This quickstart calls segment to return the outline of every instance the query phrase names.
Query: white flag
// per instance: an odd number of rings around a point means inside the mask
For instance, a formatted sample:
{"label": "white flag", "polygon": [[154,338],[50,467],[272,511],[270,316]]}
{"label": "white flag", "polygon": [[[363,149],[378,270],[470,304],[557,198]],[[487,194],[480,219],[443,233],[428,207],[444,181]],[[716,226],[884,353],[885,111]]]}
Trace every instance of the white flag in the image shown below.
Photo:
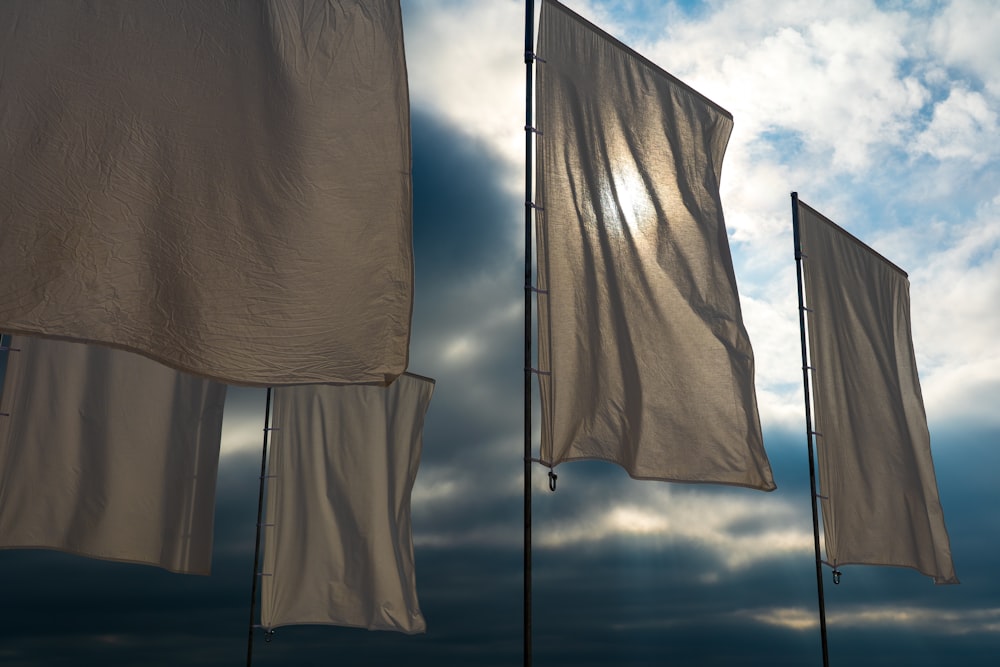
{"label": "white flag", "polygon": [[912,567],[941,584],[957,583],[931,455],[930,442],[910,331],[909,284],[906,273],[803,203],[798,203],[799,228],[808,311],[808,326],[816,436],[827,561],[834,566],[856,563]]}
{"label": "white flag", "polygon": [[575,459],[601,459],[619,463],[635,478],[731,484],[767,490],[776,488],[763,446],[756,401],[752,350],[743,324],[719,194],[722,160],[733,122],[730,114],[558,3],[546,0],[541,9],[538,74],[538,212],[539,352],[542,422],[541,459],[551,465]]}
{"label": "white flag", "polygon": [[426,628],[417,600],[410,512],[410,501],[421,454],[423,421],[434,389],[434,381],[405,373],[388,387],[361,385],[307,385],[277,388],[274,392],[273,437],[269,463],[260,621],[265,628],[296,624],[324,624],[418,633]]}
{"label": "white flag", "polygon": [[276,0],[136,2],[131,0],[40,2],[36,0],[1,1],[0,170],[0,330],[108,344],[138,352],[183,371],[238,384],[272,385],[306,382],[387,382],[407,366],[412,296],[411,188],[408,91],[399,1],[331,0]]}
{"label": "white flag", "polygon": [[48,548],[109,560],[152,564],[175,572],[209,574],[211,564],[216,481],[226,385],[183,374],[136,354],[93,345],[13,335],[0,405],[0,466],[0,548]]}

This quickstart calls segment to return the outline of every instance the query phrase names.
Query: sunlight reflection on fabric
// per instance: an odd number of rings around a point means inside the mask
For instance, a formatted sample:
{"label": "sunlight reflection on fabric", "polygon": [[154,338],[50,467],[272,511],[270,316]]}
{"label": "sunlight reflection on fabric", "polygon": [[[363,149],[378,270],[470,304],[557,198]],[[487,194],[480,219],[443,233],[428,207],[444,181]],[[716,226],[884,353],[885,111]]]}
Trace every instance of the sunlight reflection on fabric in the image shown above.
{"label": "sunlight reflection on fabric", "polygon": [[601,212],[605,215],[604,222],[609,233],[622,233],[628,230],[628,235],[634,238],[642,236],[645,228],[657,222],[654,208],[647,189],[642,182],[642,178],[633,160],[621,157],[614,162],[609,181],[604,182],[600,192]]}

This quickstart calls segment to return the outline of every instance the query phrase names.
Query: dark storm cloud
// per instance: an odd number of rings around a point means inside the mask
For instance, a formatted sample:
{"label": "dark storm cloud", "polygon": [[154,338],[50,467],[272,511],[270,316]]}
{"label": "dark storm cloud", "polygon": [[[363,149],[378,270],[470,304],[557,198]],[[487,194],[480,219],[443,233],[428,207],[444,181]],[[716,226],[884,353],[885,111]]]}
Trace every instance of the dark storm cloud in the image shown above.
{"label": "dark storm cloud", "polygon": [[508,245],[510,222],[518,222],[517,213],[523,214],[523,208],[497,185],[506,167],[486,144],[463,135],[460,130],[446,124],[438,117],[415,107],[411,115],[413,164],[414,248],[418,291],[444,284],[461,285],[472,277],[482,274],[492,275],[506,268],[512,258],[517,259]]}
{"label": "dark storm cloud", "polygon": [[[535,631],[536,665],[766,665],[817,664],[819,632],[813,627],[798,629],[753,620],[773,609],[799,609],[808,617],[815,613],[815,586],[810,555],[768,558],[738,570],[726,570],[715,551],[698,544],[665,542],[654,536],[618,536],[590,545],[535,549]],[[248,453],[226,456],[220,475],[215,557],[212,577],[185,577],[146,567],[107,563],[42,551],[0,552],[0,562],[9,574],[0,619],[6,634],[0,654],[10,665],[106,664],[231,664],[243,659],[259,458]],[[280,629],[272,645],[257,641],[256,664],[477,665],[516,665],[520,655],[520,549],[515,545],[417,547],[418,588],[430,631],[419,637],[326,627]],[[841,587],[827,586],[827,609],[832,617],[872,609],[926,608],[944,614],[951,608],[995,607],[999,592],[989,563],[961,555],[996,539],[963,519],[950,525],[962,587],[936,587],[915,572],[891,568],[849,567]],[[977,632],[961,637],[932,629],[874,623],[869,627],[832,622],[830,633],[834,663],[940,665],[957,659],[968,665],[991,665],[983,656],[996,646],[996,634]],[[942,487],[951,489],[948,516],[989,516],[982,504],[992,492],[989,470],[1000,463],[983,443],[983,471],[966,471],[963,484],[950,488],[957,468],[944,452],[959,452],[959,444],[946,442],[938,458]],[[595,507],[622,497],[630,486],[612,466],[581,464],[574,482],[587,478],[587,489],[569,489],[569,499],[592,498]],[[446,519],[458,533],[482,523],[518,523],[519,501],[454,504]],[[536,521],[537,537],[580,508],[565,507]],[[996,432],[982,434],[987,443],[996,441]],[[702,576],[714,573],[719,577],[707,584]],[[749,494],[747,503],[767,494]]]}
{"label": "dark storm cloud", "polygon": [[[432,115],[413,109],[413,137],[415,294],[410,369],[436,378],[437,383],[425,430],[424,463],[432,465],[439,460],[463,456],[463,452],[481,452],[482,446],[511,427],[511,421],[517,419],[522,372],[517,360],[522,338],[517,334],[519,323],[502,315],[522,292],[523,270],[517,263],[518,252],[509,243],[511,224],[516,224],[518,207],[498,185],[504,164],[481,143],[467,139]],[[458,348],[462,339],[472,348],[464,358]]]}

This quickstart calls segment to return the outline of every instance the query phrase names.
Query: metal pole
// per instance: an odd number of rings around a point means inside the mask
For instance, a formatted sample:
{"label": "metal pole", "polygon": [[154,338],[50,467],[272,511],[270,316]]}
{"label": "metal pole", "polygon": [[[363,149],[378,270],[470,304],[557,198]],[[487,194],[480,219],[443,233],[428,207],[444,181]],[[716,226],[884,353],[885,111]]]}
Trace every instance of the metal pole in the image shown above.
{"label": "metal pole", "polygon": [[272,388],[268,386],[266,398],[263,442],[260,474],[254,561],[253,565],[248,634],[247,657],[247,667],[251,667],[253,650],[254,634],[254,618],[256,602],[262,520],[266,473],[269,425]]}
{"label": "metal pole", "polygon": [[803,379],[810,486],[812,516],[814,536],[815,564],[818,594],[818,599],[823,665],[829,667],[828,646],[822,568],[822,560],[820,546],[814,449],[813,428],[811,411],[809,366],[806,336],[805,309],[803,284],[802,257],[799,226],[798,201],[797,192],[792,192],[793,228],[797,277],[798,300]]}
{"label": "metal pole", "polygon": [[532,155],[533,121],[532,106],[534,50],[534,0],[525,0],[525,28],[524,59],[526,70],[525,120],[525,218],[524,311],[524,523],[523,550],[523,667],[532,667],[532,590],[531,555],[532,519],[531,504],[532,404],[532,314],[532,229]]}

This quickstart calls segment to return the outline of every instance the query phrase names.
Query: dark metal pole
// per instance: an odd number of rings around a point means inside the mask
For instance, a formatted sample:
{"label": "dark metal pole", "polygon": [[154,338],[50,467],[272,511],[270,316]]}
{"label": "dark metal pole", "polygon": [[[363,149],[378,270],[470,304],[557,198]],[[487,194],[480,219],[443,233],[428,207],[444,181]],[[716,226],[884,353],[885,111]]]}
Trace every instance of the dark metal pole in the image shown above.
{"label": "dark metal pole", "polygon": [[532,301],[532,184],[532,125],[533,121],[532,106],[534,51],[534,0],[525,0],[525,30],[524,59],[526,70],[525,125],[525,218],[524,311],[524,524],[523,551],[523,667],[532,667],[532,583],[531,560],[532,513],[531,509],[532,399],[532,317],[531,313]]}
{"label": "dark metal pole", "polygon": [[253,565],[248,636],[247,661],[247,667],[251,667],[252,661],[254,634],[254,620],[257,592],[257,588],[262,522],[267,459],[268,439],[270,423],[270,410],[272,389],[268,386],[266,397],[263,443],[260,474],[254,561]]}
{"label": "dark metal pole", "polygon": [[797,277],[798,299],[803,380],[809,469],[812,517],[814,534],[815,564],[817,583],[822,655],[824,667],[829,667],[828,647],[821,553],[819,537],[819,529],[813,431],[811,410],[809,364],[806,337],[805,309],[803,286],[802,257],[799,226],[798,199],[797,192],[791,192],[793,215],[793,231]]}

